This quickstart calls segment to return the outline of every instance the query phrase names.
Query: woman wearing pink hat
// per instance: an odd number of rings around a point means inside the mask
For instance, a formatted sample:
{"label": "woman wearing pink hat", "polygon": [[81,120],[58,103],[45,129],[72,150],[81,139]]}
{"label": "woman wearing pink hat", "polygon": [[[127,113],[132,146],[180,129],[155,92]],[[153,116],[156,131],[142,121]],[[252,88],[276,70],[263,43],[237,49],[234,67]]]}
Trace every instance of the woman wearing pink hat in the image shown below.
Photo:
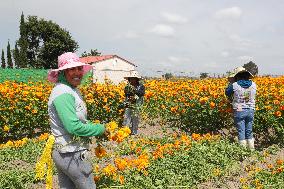
{"label": "woman wearing pink hat", "polygon": [[91,162],[87,161],[88,147],[90,141],[89,137],[103,135],[105,131],[104,125],[100,124],[93,124],[87,120],[87,109],[82,97],[77,87],[81,82],[83,75],[92,69],[93,66],[80,62],[79,57],[74,53],[68,52],[58,56],[58,69],[51,70],[48,74],[48,80],[52,82],[56,83],[49,98],[48,107],[48,112],[50,120],[51,131],[55,138],[55,143],[52,155],[53,159],[58,171],[59,188],[69,189],[74,188],[87,189],[92,189],[96,188],[92,172],[92,167]]}

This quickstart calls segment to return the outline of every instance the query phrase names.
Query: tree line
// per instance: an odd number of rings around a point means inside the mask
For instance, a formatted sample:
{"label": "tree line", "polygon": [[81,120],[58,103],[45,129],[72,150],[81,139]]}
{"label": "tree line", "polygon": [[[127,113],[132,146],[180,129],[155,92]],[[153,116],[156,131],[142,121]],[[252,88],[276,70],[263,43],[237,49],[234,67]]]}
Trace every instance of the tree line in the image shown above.
{"label": "tree line", "polygon": [[[65,52],[75,52],[79,47],[78,43],[74,40],[70,34],[70,32],[62,28],[57,24],[52,21],[47,21],[43,19],[36,16],[29,16],[25,19],[23,12],[20,19],[19,33],[20,33],[19,39],[15,40],[15,45],[13,49],[11,49],[10,43],[9,39],[8,42],[6,52],[6,57],[5,54],[4,49],[2,49],[1,60],[1,68],[29,68],[48,69],[52,69],[57,68],[57,57]],[[85,51],[81,56],[97,56],[101,54],[95,49],[88,53]]]}

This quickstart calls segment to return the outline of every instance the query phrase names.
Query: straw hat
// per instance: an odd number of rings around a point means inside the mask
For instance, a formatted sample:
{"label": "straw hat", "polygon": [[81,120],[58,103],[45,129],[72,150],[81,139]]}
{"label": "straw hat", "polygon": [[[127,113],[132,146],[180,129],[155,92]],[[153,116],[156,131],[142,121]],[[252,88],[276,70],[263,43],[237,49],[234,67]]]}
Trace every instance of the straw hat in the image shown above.
{"label": "straw hat", "polygon": [[123,78],[127,79],[132,78],[142,79],[142,78],[137,71],[133,70],[134,71],[130,71],[129,75],[128,75]]}
{"label": "straw hat", "polygon": [[71,52],[68,52],[63,54],[58,57],[58,69],[53,69],[48,72],[48,80],[51,82],[56,83],[58,80],[58,76],[60,71],[65,70],[69,68],[72,68],[76,67],[83,66],[83,74],[85,74],[92,69],[92,67],[91,65],[80,62],[80,60],[79,58],[76,54]]}
{"label": "straw hat", "polygon": [[235,77],[237,74],[246,72],[250,74],[250,77],[253,77],[253,74],[252,74],[243,67],[241,66],[242,67],[238,67],[233,70],[229,75],[228,77],[231,78]]}

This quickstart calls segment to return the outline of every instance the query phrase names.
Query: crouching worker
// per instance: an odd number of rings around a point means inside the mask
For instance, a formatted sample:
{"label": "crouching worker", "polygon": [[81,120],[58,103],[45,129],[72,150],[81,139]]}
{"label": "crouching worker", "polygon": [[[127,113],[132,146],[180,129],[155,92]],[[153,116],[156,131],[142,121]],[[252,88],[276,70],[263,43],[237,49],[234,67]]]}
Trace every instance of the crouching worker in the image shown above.
{"label": "crouching worker", "polygon": [[58,180],[60,188],[69,189],[95,189],[96,185],[94,181],[94,177],[92,173],[92,164],[88,161],[89,145],[91,136],[99,136],[104,134],[106,128],[101,124],[93,124],[87,120],[87,109],[82,97],[77,87],[81,82],[83,75],[93,68],[91,66],[80,62],[79,58],[75,53],[67,52],[58,57],[58,69],[51,70],[48,74],[48,80],[56,84],[55,85],[50,95],[48,105],[48,111],[52,135],[55,137],[55,142],[53,147],[52,156],[58,172]]}
{"label": "crouching worker", "polygon": [[255,107],[255,99],[257,86],[254,82],[249,79],[253,77],[253,75],[243,67],[237,67],[231,77],[234,77],[234,82],[229,84],[225,92],[226,96],[232,99],[232,103],[234,115],[234,121],[236,128],[237,126],[239,145],[247,147],[250,149],[254,149],[253,126]]}
{"label": "crouching worker", "polygon": [[134,135],[138,134],[138,127],[140,119],[139,110],[143,103],[143,99],[145,94],[145,89],[144,85],[140,82],[141,78],[138,73],[137,71],[131,71],[129,76],[125,77],[124,78],[128,80],[128,84],[126,85],[124,90],[125,96],[125,109],[123,125],[128,126],[131,130],[131,134]]}

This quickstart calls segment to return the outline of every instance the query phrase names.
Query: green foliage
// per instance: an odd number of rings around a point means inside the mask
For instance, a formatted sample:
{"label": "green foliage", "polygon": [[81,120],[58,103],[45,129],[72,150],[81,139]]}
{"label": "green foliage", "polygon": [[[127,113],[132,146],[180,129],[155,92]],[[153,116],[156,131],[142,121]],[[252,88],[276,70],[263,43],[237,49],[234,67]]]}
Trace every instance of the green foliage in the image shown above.
{"label": "green foliage", "polygon": [[172,73],[167,73],[162,76],[167,80],[172,78],[173,77]]}
{"label": "green foliage", "polygon": [[47,70],[41,69],[0,69],[0,83],[7,81],[24,82],[24,83],[33,82],[46,82],[47,80]]}
{"label": "green foliage", "polygon": [[[21,16],[19,30],[20,28],[20,37],[18,41],[16,41],[16,47],[18,44],[19,48],[19,56],[18,61],[15,56],[14,59],[15,63],[17,60],[17,64],[16,64],[18,68],[26,68],[28,65],[28,60],[27,56],[28,50],[28,38],[27,31],[25,23],[25,20],[23,12],[22,12]],[[15,50],[16,52],[16,48],[15,46]]]}
{"label": "green foliage", "polygon": [[28,171],[26,170],[22,170],[12,169],[14,170],[0,171],[0,188],[5,189],[29,189],[29,184],[31,184],[35,174],[33,170]]}
{"label": "green foliage", "polygon": [[[247,157],[252,153],[243,148],[240,148],[238,145],[225,140],[213,142],[193,142],[190,150],[181,149],[175,151],[171,154],[165,155],[165,157],[154,160],[152,159],[149,166],[146,170],[147,174],[146,175],[136,170],[132,170],[124,172],[123,175],[125,179],[124,188],[136,188],[140,189],[147,188],[169,188],[169,186],[176,188],[195,188],[197,185],[210,179],[218,179],[223,175],[230,171],[230,168]],[[109,187],[120,184],[107,178],[104,178],[98,182],[98,188]],[[220,171],[219,175],[213,174],[216,169]],[[150,144],[148,147],[148,151],[153,151]]]}
{"label": "green foliage", "polygon": [[7,68],[13,68],[12,58],[10,44],[8,40],[7,51]]}
{"label": "green foliage", "polygon": [[247,63],[242,66],[248,71],[254,75],[257,75],[258,73],[258,66],[253,62],[251,61]]}
{"label": "green foliage", "polygon": [[200,78],[203,79],[208,77],[208,73],[204,72],[203,72],[201,73],[200,74]]}
{"label": "green foliage", "polygon": [[81,56],[83,57],[92,56],[100,56],[101,55],[100,51],[99,53],[97,49],[91,49],[91,51],[87,53],[86,51],[83,52]]}
{"label": "green foliage", "polygon": [[19,189],[30,189],[29,185],[33,184],[35,174],[34,169],[37,158],[41,154],[44,144],[43,142],[37,143],[30,141],[22,148],[6,148],[0,149],[0,188]]}
{"label": "green foliage", "polygon": [[12,60],[11,49],[10,43],[8,40],[7,51],[7,68],[13,68],[13,64]]}
{"label": "green foliage", "polygon": [[2,48],[1,61],[1,68],[6,68],[6,64],[5,59],[4,51]]}
{"label": "green foliage", "polygon": [[12,50],[13,57],[15,66],[15,68],[19,67],[20,63],[20,52],[19,51],[17,41],[15,44],[15,49]]}
{"label": "green foliage", "polygon": [[63,29],[57,24],[51,21],[47,21],[43,19],[36,16],[28,16],[27,20],[21,28],[19,29],[23,28],[21,32],[23,33],[23,37],[19,38],[20,53],[22,49],[24,54],[25,54],[23,46],[25,46],[26,40],[28,44],[27,51],[27,55],[29,67],[38,68],[50,69],[51,68],[57,68],[57,60],[58,56],[65,52],[74,52],[78,48],[78,44],[72,38],[70,34],[67,30]]}

